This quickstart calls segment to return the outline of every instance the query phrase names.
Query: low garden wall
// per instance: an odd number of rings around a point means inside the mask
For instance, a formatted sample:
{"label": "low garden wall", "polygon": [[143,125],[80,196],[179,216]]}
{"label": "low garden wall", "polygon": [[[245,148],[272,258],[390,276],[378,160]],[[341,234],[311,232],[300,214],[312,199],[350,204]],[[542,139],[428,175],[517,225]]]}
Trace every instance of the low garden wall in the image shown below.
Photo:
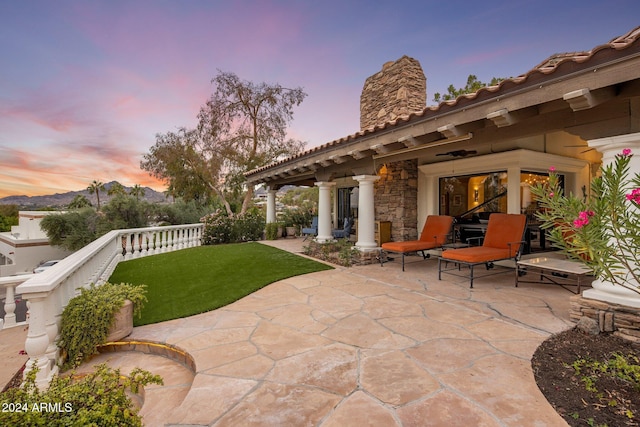
{"label": "low garden wall", "polygon": [[640,343],[640,309],[582,297],[581,295],[571,296],[570,317],[572,321],[579,322],[586,318],[591,320],[596,332],[610,332],[625,339],[638,343]]}

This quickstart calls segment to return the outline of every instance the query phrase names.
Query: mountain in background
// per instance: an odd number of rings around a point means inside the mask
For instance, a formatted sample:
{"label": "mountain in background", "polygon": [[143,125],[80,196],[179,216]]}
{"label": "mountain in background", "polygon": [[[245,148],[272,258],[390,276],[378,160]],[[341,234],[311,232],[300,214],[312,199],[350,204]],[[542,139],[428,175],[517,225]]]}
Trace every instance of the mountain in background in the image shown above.
{"label": "mountain in background", "polygon": [[[11,196],[0,198],[0,204],[12,204],[17,205],[23,210],[51,207],[59,208],[68,206],[77,195],[82,195],[89,199],[95,207],[97,202],[95,193],[90,193],[85,189],[77,191],[72,191],[65,193],[57,193],[53,195],[35,196]],[[152,203],[160,203],[167,202],[165,195],[148,187],[143,187],[145,194],[142,199]],[[100,201],[101,205],[108,202],[112,198],[106,193],[117,181],[113,181],[105,184],[106,191],[100,191]],[[132,187],[124,186],[126,192],[129,193]]]}

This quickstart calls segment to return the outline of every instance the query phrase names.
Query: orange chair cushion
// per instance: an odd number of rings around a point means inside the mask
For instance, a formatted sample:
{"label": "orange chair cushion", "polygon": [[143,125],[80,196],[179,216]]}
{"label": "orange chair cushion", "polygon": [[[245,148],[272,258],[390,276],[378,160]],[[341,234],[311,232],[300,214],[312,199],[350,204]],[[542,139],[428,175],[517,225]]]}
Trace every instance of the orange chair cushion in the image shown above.
{"label": "orange chair cushion", "polygon": [[526,222],[526,216],[519,214],[511,214],[493,213],[490,216],[483,244],[483,247],[487,247],[505,249],[509,249],[508,243],[518,242],[522,240]]}
{"label": "orange chair cushion", "polygon": [[515,257],[520,247],[519,243],[522,239],[526,223],[526,216],[518,214],[508,214],[494,213],[489,216],[489,221],[482,246],[449,250],[442,252],[442,258],[448,260],[465,262],[470,263],[482,263],[511,258]]}
{"label": "orange chair cushion", "polygon": [[439,246],[436,241],[427,242],[418,240],[413,241],[395,242],[389,242],[381,244],[382,249],[390,252],[405,253],[431,249],[435,248]]}
{"label": "orange chair cushion", "polygon": [[447,260],[464,262],[473,264],[477,263],[481,263],[510,258],[509,249],[490,248],[482,246],[475,246],[477,247],[462,248],[443,251],[441,257]]}
{"label": "orange chair cushion", "polygon": [[437,248],[441,246],[446,242],[453,223],[453,217],[444,215],[430,215],[425,222],[419,240],[406,241],[400,242],[388,242],[381,245],[382,249],[391,252],[402,253],[406,253]]}

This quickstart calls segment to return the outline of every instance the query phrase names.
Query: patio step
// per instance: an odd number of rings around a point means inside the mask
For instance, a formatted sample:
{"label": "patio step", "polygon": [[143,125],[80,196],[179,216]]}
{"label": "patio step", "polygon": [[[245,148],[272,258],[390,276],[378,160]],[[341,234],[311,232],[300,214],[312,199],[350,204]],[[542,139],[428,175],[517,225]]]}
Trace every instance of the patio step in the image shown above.
{"label": "patio step", "polygon": [[144,369],[163,378],[164,385],[151,384],[144,387],[144,391],[135,403],[141,405],[140,414],[143,418],[143,423],[150,426],[163,425],[175,409],[181,405],[193,382],[195,365],[189,355],[177,348],[167,345],[150,342],[130,341],[125,341],[114,343],[110,343],[100,348],[101,353],[93,358],[78,369],[77,373],[88,372],[97,364],[105,363],[112,368],[119,368],[122,374],[128,374],[136,367]]}

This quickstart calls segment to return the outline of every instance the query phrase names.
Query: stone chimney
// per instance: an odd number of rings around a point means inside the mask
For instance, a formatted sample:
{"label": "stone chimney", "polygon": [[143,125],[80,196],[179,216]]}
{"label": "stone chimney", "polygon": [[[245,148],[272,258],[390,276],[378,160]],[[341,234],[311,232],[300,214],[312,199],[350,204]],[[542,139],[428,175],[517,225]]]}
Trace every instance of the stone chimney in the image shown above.
{"label": "stone chimney", "polygon": [[419,62],[405,55],[396,61],[391,61],[384,64],[382,70],[366,79],[361,96],[360,108],[361,112],[360,121],[360,129],[364,130],[394,120],[399,117],[423,110],[426,106],[426,78]]}

